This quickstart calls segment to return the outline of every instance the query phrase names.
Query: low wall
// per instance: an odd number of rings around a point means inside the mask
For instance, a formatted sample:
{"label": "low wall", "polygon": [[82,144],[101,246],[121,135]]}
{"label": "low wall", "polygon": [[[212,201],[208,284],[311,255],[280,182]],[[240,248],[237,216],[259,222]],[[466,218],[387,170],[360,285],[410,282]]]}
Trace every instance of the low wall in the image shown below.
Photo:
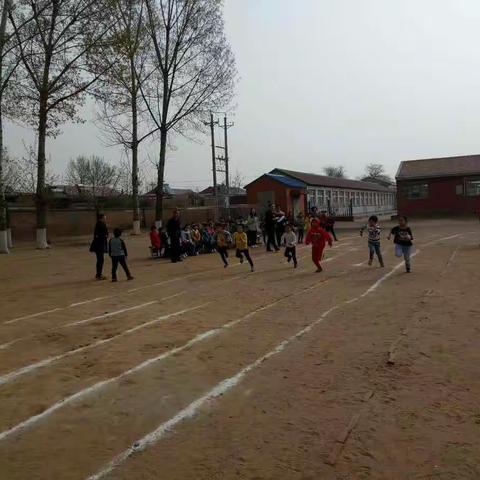
{"label": "low wall", "polygon": [[[91,209],[69,209],[67,210],[49,210],[47,217],[47,235],[49,239],[64,237],[88,235],[92,234],[96,219],[96,211]],[[10,209],[10,224],[12,231],[13,241],[31,241],[35,240],[36,220],[36,214],[34,209]],[[130,229],[132,225],[133,210],[129,209],[106,209],[101,211],[107,216],[107,222],[110,229],[117,228]],[[193,223],[199,223],[215,220],[215,209],[211,207],[194,207],[192,208],[181,209],[181,218],[182,224]],[[148,228],[155,221],[155,209],[141,209],[141,223],[143,228]],[[240,215],[247,216],[249,209],[247,205],[231,207],[231,215],[235,217]],[[167,221],[171,216],[173,208],[168,208],[164,210],[163,221]],[[223,215],[220,210],[219,215]]]}

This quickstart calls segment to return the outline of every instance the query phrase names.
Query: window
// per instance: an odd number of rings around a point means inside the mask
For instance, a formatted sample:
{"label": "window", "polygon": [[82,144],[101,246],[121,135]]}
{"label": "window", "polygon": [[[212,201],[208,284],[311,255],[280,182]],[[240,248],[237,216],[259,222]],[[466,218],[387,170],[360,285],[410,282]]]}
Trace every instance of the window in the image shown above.
{"label": "window", "polygon": [[477,180],[467,180],[466,183],[466,195],[469,196],[480,196],[480,179],[475,179]]}
{"label": "window", "polygon": [[408,185],[403,188],[403,196],[408,199],[423,199],[428,198],[429,194],[429,184],[417,184],[415,185]]}

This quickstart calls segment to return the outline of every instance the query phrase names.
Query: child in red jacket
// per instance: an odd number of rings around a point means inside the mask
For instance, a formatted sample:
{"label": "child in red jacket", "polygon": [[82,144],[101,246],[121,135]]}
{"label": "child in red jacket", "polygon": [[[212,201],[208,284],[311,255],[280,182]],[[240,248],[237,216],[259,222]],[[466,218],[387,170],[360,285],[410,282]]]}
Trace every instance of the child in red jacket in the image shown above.
{"label": "child in red jacket", "polygon": [[157,229],[155,225],[152,225],[151,228],[150,235],[150,239],[151,243],[152,253],[157,256],[160,256],[161,250],[161,239]]}
{"label": "child in red jacket", "polygon": [[306,241],[306,245],[312,244],[312,259],[313,263],[317,266],[317,272],[321,272],[323,270],[320,264],[325,246],[327,242],[331,248],[332,244],[332,239],[330,235],[327,231],[320,227],[320,223],[316,218],[312,222],[311,227],[307,234]]}

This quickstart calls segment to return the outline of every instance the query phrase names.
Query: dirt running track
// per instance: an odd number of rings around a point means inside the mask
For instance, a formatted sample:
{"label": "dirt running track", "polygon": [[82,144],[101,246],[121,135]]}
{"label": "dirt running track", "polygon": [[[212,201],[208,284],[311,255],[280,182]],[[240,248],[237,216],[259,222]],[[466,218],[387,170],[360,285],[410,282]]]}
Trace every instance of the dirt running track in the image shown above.
{"label": "dirt running track", "polygon": [[431,221],[411,225],[417,240],[412,274],[407,274],[385,238],[383,245],[387,269],[366,266],[367,241],[348,231],[326,256],[325,273],[315,274],[306,249],[300,248],[300,267],[295,272],[280,255],[254,251],[257,272],[250,274],[246,266],[233,265],[224,271],[217,255],[200,256],[176,265],[145,259],[146,238],[127,238],[135,281],[114,283],[91,281],[94,262],[83,241],[40,253],[22,246],[10,256],[0,257],[1,307],[0,332],[0,480],[148,480],[222,479],[360,480],[480,479],[480,361],[479,228],[477,222]]}

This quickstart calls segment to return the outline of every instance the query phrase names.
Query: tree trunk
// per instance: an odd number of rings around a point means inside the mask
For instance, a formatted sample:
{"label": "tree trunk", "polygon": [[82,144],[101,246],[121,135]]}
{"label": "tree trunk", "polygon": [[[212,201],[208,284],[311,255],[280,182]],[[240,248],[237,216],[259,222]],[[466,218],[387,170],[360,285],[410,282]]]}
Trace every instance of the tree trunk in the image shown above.
{"label": "tree trunk", "polygon": [[45,180],[46,176],[46,140],[47,118],[47,100],[41,93],[39,114],[38,137],[37,173],[36,203],[37,225],[36,237],[37,243],[37,249],[44,249],[48,248],[46,226],[47,228],[47,201]]}
{"label": "tree trunk", "polygon": [[[3,170],[4,158],[3,135],[3,91],[0,93],[0,253],[9,254],[7,226],[7,207],[5,193],[4,174]],[[3,90],[3,57],[5,37],[7,17],[9,6],[9,0],[4,0],[3,5],[0,27],[0,79],[2,85],[0,88]]]}
{"label": "tree trunk", "polygon": [[139,198],[138,164],[138,121],[137,98],[136,74],[133,59],[131,57],[130,64],[131,72],[130,73],[132,81],[131,84],[131,98],[132,120],[132,141],[131,145],[132,155],[132,191],[133,213],[133,235],[141,235],[140,221]]}
{"label": "tree trunk", "polygon": [[166,128],[162,127],[160,131],[160,149],[158,169],[157,183],[156,196],[156,202],[155,223],[157,227],[162,226],[163,210],[164,182],[164,175],[166,155],[167,139],[168,132]]}
{"label": "tree trunk", "polygon": [[3,168],[4,157],[3,138],[3,120],[1,104],[3,99],[0,94],[0,253],[8,254],[9,252],[8,242],[7,221],[7,207],[5,194],[5,190]]}

